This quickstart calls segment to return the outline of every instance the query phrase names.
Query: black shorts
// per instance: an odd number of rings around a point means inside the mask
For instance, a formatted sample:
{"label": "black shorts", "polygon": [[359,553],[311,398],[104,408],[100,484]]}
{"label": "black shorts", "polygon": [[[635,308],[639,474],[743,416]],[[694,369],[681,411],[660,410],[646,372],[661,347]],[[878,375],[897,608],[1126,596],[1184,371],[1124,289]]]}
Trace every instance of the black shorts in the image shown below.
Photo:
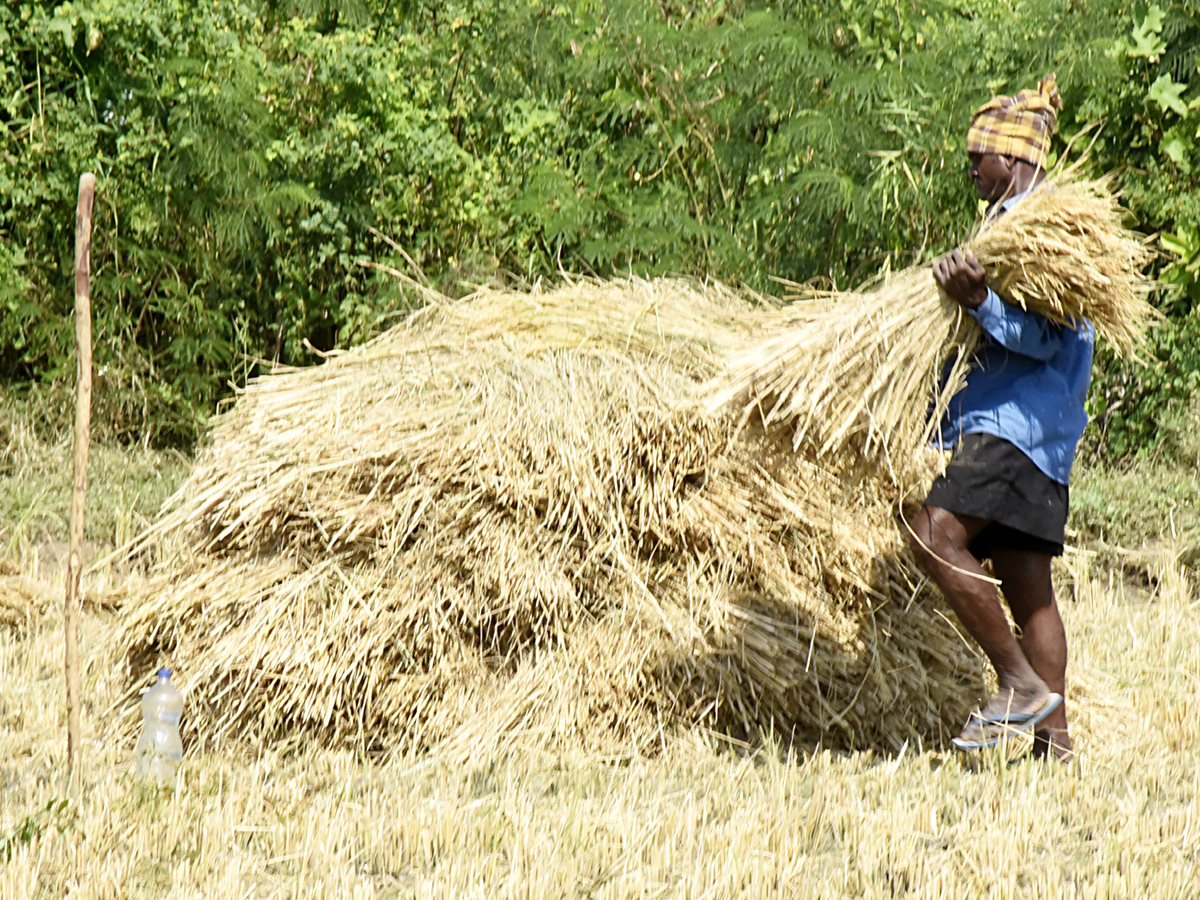
{"label": "black shorts", "polygon": [[1062,554],[1069,503],[1069,488],[1048,477],[1015,445],[994,435],[968,434],[961,438],[943,475],[935,479],[925,501],[926,506],[939,507],[961,515],[987,519],[989,523],[972,542],[969,549],[979,559],[991,557],[993,548],[1035,551],[1057,556]]}

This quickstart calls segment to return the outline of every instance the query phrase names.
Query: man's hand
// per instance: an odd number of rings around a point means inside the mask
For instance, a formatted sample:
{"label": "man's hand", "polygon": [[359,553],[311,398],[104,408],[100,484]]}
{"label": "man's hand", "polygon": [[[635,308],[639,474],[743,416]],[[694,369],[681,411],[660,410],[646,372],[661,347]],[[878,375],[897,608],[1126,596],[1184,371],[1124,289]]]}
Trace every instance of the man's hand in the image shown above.
{"label": "man's hand", "polygon": [[967,309],[977,309],[987,297],[986,271],[970,250],[960,251],[956,249],[937,260],[933,267],[933,276],[938,285],[949,298]]}

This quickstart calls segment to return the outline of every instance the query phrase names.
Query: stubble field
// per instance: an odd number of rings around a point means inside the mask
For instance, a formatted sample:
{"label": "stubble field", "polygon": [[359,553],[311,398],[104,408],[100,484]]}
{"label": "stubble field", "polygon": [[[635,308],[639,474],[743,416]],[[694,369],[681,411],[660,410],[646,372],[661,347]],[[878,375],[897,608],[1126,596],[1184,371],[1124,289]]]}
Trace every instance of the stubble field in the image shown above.
{"label": "stubble field", "polygon": [[[1151,464],[1121,476],[1085,471],[1074,489],[1076,544],[1055,571],[1072,653],[1068,697],[1079,761],[1068,768],[1036,762],[1014,751],[965,757],[938,747],[909,746],[896,755],[836,752],[818,747],[736,746],[708,734],[665,739],[657,756],[634,756],[618,745],[602,756],[496,756],[458,765],[429,754],[401,752],[374,757],[302,744],[263,751],[188,748],[176,791],[151,789],[132,777],[133,739],[118,737],[112,723],[124,689],[103,663],[106,636],[117,617],[126,574],[105,570],[90,575],[84,621],[84,771],[78,797],[65,784],[61,553],[69,479],[69,447],[8,425],[0,523],[7,553],[0,595],[0,898],[30,897],[362,897],[988,897],[1175,898],[1200,896],[1200,605],[1193,580],[1196,481],[1188,464]],[[98,546],[119,541],[137,529],[184,472],[187,461],[146,451],[99,448],[93,455],[90,535]],[[186,699],[188,673],[178,675]]]}

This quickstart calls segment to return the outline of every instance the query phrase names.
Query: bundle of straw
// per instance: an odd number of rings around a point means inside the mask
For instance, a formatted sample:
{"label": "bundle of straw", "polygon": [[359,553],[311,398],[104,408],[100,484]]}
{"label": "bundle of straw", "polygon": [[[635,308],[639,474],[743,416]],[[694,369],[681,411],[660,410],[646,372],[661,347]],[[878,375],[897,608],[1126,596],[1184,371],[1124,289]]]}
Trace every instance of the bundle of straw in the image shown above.
{"label": "bundle of straw", "polygon": [[431,745],[462,755],[507,746],[654,746],[664,729],[701,726],[746,736],[770,727],[801,740],[856,746],[934,739],[958,725],[981,669],[925,586],[911,579],[892,504],[861,487],[855,492],[765,434],[693,412],[700,391],[732,348],[747,341],[762,317],[760,299],[674,281],[573,284],[551,293],[483,293],[456,303],[440,299],[379,339],[314,367],[259,378],[217,422],[208,448],[169,511],[139,544],[159,557],[145,588],[128,601],[112,646],[132,679],[168,661],[183,675],[199,737],[274,740],[308,735],[332,742]]}
{"label": "bundle of straw", "polygon": [[1091,321],[1098,335],[1109,342],[1119,354],[1134,356],[1142,348],[1149,328],[1160,316],[1146,299],[1152,285],[1142,274],[1155,255],[1144,239],[1121,224],[1127,214],[1119,205],[1111,175],[1092,179],[1079,177],[1076,163],[1005,213],[982,226],[968,244],[989,274],[989,282],[1005,300],[1071,327],[1082,317]]}
{"label": "bundle of straw", "polygon": [[[710,385],[707,407],[711,412],[732,405],[770,427],[791,429],[794,444],[839,471],[851,464],[885,469],[900,485],[912,484],[914,462],[923,470],[921,449],[962,382],[981,333],[976,323],[937,290],[929,263],[884,277],[860,291],[819,295],[776,313],[761,325],[765,333],[732,356],[725,371]],[[1153,256],[1145,240],[1125,227],[1109,178],[1086,179],[1072,166],[1050,179],[1004,214],[985,222],[967,244],[987,270],[989,282],[1003,299],[1073,328],[1084,317],[1121,353],[1136,354],[1157,314],[1146,298],[1152,285],[1141,274]]]}
{"label": "bundle of straw", "polygon": [[929,267],[917,267],[886,277],[865,291],[813,296],[777,313],[762,328],[763,335],[730,357],[727,369],[711,382],[706,402],[709,414],[731,406],[740,407],[743,422],[752,418],[771,428],[791,429],[793,446],[841,475],[850,470],[885,471],[894,483],[907,485],[927,469],[923,450],[937,421],[929,416],[932,405],[945,406],[960,386],[968,356],[978,338],[978,327],[934,289]]}

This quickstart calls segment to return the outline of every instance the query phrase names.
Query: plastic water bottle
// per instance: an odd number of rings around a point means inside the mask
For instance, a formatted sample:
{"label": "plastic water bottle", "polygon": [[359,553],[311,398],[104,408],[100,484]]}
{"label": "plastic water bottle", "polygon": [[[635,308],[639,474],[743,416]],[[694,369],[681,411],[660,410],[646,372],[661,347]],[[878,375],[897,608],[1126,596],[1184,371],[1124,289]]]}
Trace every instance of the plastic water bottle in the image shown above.
{"label": "plastic water bottle", "polygon": [[183,707],[183,698],[170,682],[171,670],[167,668],[160,668],[157,674],[157,681],[142,698],[143,730],[137,746],[136,755],[137,772],[139,776],[146,777],[159,784],[174,785],[177,768],[182,759],[182,744],[178,728]]}

